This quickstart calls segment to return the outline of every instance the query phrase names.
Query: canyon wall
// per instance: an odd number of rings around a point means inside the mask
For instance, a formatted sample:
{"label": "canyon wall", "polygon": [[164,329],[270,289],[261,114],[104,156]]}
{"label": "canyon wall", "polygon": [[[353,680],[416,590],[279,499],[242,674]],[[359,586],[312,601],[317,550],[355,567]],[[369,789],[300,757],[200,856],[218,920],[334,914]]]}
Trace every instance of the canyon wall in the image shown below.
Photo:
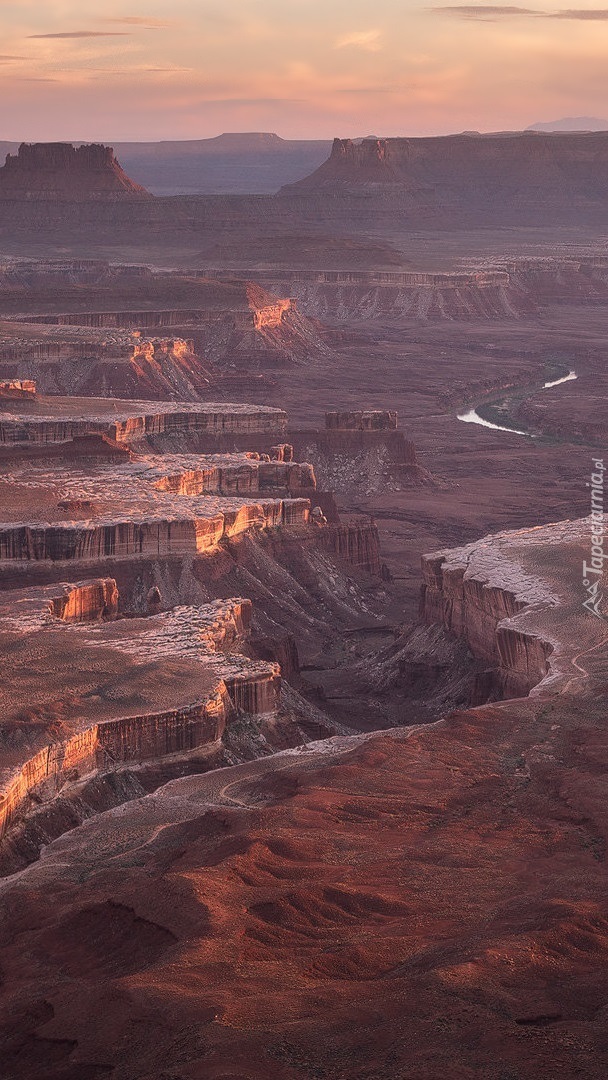
{"label": "canyon wall", "polygon": [[492,681],[495,694],[500,697],[525,697],[548,673],[548,659],[554,649],[551,643],[534,634],[513,627],[500,625],[527,608],[526,601],[518,599],[516,586],[511,590],[501,586],[494,587],[484,578],[468,574],[466,564],[452,565],[442,556],[425,556],[422,561],[423,579],[421,602],[421,617],[428,623],[438,622],[451,633],[465,641],[475,658],[485,661],[496,672]]}
{"label": "canyon wall", "polygon": [[[27,746],[42,741],[39,751],[27,757],[27,747],[16,752],[10,734],[12,715],[10,710],[4,715],[2,777],[0,796],[0,837],[31,804],[49,801],[66,783],[96,770],[109,771],[126,762],[138,762],[186,752],[221,739],[228,722],[238,713],[256,716],[276,711],[282,686],[279,664],[247,658],[238,651],[250,632],[252,601],[241,599],[215,601],[200,608],[184,607],[131,624],[120,621],[107,623],[117,615],[118,595],[114,579],[102,579],[63,587],[58,596],[56,586],[6,596],[0,611],[0,636],[14,635],[13,648],[18,663],[29,647],[28,634],[35,634],[36,656],[56,657],[58,674],[72,662],[67,652],[79,646],[87,652],[95,669],[95,652],[101,648],[98,678],[108,700],[99,708],[100,718],[88,723],[83,715],[64,716],[60,735],[33,729]],[[109,691],[113,678],[119,688],[122,676],[137,678],[142,662],[156,656],[161,676],[166,663],[191,657],[183,672],[184,686],[174,707],[159,710],[153,707],[154,691],[149,694],[150,706],[145,712],[124,715],[125,705]],[[64,657],[55,627],[77,622],[82,626],[65,628],[64,634],[78,633],[81,637],[64,638]],[[84,622],[89,615],[100,627],[92,637]],[[23,762],[10,764],[16,757],[25,756]]]}
{"label": "canyon wall", "polygon": [[394,490],[428,482],[430,476],[418,465],[415,446],[402,431],[389,428],[373,429],[345,429],[329,428],[319,432],[292,429],[288,434],[297,458],[309,462],[313,466],[318,486],[322,489],[349,495],[355,492],[371,494],[379,491]]}
{"label": "canyon wall", "polygon": [[544,208],[545,212],[568,206],[574,200],[591,208],[605,207],[608,197],[608,133],[543,134],[532,132],[491,135],[467,134],[439,137],[415,138],[363,139],[359,144],[347,139],[335,139],[329,159],[308,177],[281,190],[284,195],[322,191],[327,193],[396,192],[412,209],[493,210],[495,216],[509,210],[525,214],[534,208]]}
{"label": "canyon wall", "polygon": [[131,520],[118,520],[112,523],[92,522],[35,526],[18,524],[0,527],[0,560],[37,561],[95,561],[99,559],[150,556],[200,554],[217,546],[222,539],[255,529],[308,523],[310,508],[309,499],[275,499],[262,502],[243,503],[234,509],[219,510],[205,517],[135,522]]}
{"label": "canyon wall", "polygon": [[373,522],[364,521],[357,523],[352,523],[341,525],[330,525],[322,529],[320,533],[322,546],[340,559],[354,566],[374,575],[380,575],[382,568],[380,558],[380,547],[377,527]]}
{"label": "canyon wall", "polygon": [[36,386],[35,382],[25,379],[13,379],[0,382],[0,399],[16,399],[31,398],[35,397],[36,391]]}
{"label": "canyon wall", "polygon": [[497,697],[522,697],[531,693],[547,695],[565,694],[575,687],[577,694],[591,694],[603,680],[602,655],[597,650],[603,643],[604,620],[591,617],[582,605],[586,595],[572,567],[581,567],[589,552],[590,520],[582,519],[490,536],[465,547],[422,557],[423,582],[419,612],[426,623],[437,623],[466,642],[474,657],[488,665],[487,690]]}
{"label": "canyon wall", "polygon": [[15,321],[28,325],[80,326],[94,328],[139,329],[143,330],[213,323],[230,315],[236,327],[261,329],[281,326],[285,315],[296,306],[291,298],[283,298],[259,307],[253,307],[249,310],[228,311],[224,308],[176,309],[105,311],[33,315],[19,314],[13,317]]}
{"label": "canyon wall", "polygon": [[[227,687],[220,684],[216,693],[205,702],[186,708],[119,719],[90,727],[65,741],[46,746],[24,764],[0,792],[0,838],[4,837],[18,817],[27,811],[31,800],[36,804],[53,798],[67,782],[98,769],[103,770],[114,768],[121,763],[186,751],[220,738],[233,711]],[[248,700],[254,700],[251,693]]]}
{"label": "canyon wall", "polygon": [[61,594],[51,600],[52,614],[65,622],[89,622],[97,620],[106,620],[116,617],[118,610],[118,592],[115,580],[110,578],[82,582],[76,585],[67,585]]}
{"label": "canyon wall", "polygon": [[114,415],[107,412],[107,402],[96,404],[104,406],[95,412],[96,403],[92,398],[89,410],[79,416],[79,410],[71,410],[71,415],[59,416],[53,402],[49,402],[49,415],[7,411],[0,414],[0,444],[68,442],[73,439],[91,434],[103,434],[120,443],[142,442],[151,437],[209,437],[255,435],[269,434],[274,438],[287,434],[287,416],[282,410],[263,406],[254,406],[206,403],[191,405],[167,403],[157,406],[150,402],[115,401]]}

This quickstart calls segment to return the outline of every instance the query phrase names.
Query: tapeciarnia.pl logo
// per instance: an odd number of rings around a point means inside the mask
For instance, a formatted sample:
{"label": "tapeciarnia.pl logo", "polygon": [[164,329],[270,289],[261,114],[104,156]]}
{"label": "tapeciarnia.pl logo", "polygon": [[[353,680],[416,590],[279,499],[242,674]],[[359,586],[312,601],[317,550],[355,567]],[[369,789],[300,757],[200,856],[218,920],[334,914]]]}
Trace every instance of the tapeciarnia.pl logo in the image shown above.
{"label": "tapeciarnia.pl logo", "polygon": [[591,499],[591,512],[589,516],[591,527],[591,552],[590,563],[583,559],[583,585],[587,594],[582,606],[592,614],[600,618],[604,618],[602,611],[603,594],[602,589],[604,562],[608,557],[608,553],[604,549],[605,534],[604,517],[604,485],[605,467],[603,458],[592,458],[593,470],[591,477],[591,482],[586,485],[590,489]]}

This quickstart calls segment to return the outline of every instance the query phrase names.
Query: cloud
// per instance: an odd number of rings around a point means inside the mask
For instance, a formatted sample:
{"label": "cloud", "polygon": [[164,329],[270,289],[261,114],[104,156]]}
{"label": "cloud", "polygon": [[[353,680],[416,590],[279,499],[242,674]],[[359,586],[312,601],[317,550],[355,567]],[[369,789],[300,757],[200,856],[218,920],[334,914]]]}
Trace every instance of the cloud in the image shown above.
{"label": "cloud", "polygon": [[547,13],[545,17],[557,19],[568,19],[584,21],[597,21],[608,20],[608,9],[566,9],[553,13]]}
{"label": "cloud", "polygon": [[0,54],[0,63],[6,63],[14,61],[22,61],[32,59],[31,57],[17,55],[5,54]]}
{"label": "cloud", "polygon": [[478,5],[461,5],[435,6],[430,9],[434,14],[445,14],[467,19],[487,21],[493,21],[497,18],[523,16],[542,17],[545,13],[532,9],[517,6],[495,5]]}
{"label": "cloud", "polygon": [[456,5],[434,6],[429,9],[436,14],[445,14],[469,20],[486,21],[495,21],[500,18],[517,17],[529,17],[537,19],[590,21],[608,21],[608,9],[565,9],[554,11],[546,11],[509,5],[472,4],[468,5]]}
{"label": "cloud", "polygon": [[86,31],[82,31],[60,32],[28,35],[29,39],[77,39],[107,37],[119,37],[131,36],[125,32],[99,31]]}
{"label": "cloud", "polygon": [[377,52],[381,50],[380,38],[381,34],[381,30],[369,30],[367,31],[356,31],[346,35],[338,39],[335,44],[335,48],[342,48],[351,47],[360,49],[371,52]]}

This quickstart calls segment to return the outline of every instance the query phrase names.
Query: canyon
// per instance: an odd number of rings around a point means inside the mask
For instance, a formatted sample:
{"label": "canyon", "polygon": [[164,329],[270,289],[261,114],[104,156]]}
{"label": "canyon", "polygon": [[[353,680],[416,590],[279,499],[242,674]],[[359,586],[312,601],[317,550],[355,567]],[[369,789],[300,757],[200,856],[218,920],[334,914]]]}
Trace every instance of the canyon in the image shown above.
{"label": "canyon", "polygon": [[[76,193],[72,152],[21,153],[8,172],[36,173],[26,199],[0,193],[0,1052],[12,1080],[320,1080],[459,1077],[463,1080],[602,1080],[606,1072],[606,764],[607,612],[598,562],[598,526],[589,501],[604,469],[608,248],[603,228],[605,133],[590,135],[465,135],[439,139],[337,140],[328,163],[277,195],[154,197],[131,191],[101,195],[113,155],[84,154],[97,176]],[[460,421],[471,409],[498,421],[497,429]]]}
{"label": "canyon", "polygon": [[[405,1069],[429,1076],[453,1069],[455,1032],[460,1073],[498,1077],[505,1068],[526,1080],[577,1065],[589,1078],[602,1075],[606,1044],[597,1005],[605,993],[604,843],[605,821],[601,759],[605,746],[598,690],[606,680],[605,622],[575,615],[578,597],[563,571],[586,547],[584,522],[484,538],[469,548],[430,556],[425,561],[424,615],[467,635],[485,662],[500,656],[524,697],[455,711],[438,723],[362,735],[340,735],[212,772],[172,780],[154,794],[93,817],[46,848],[41,859],[3,886],[6,973],[20,985],[7,1045],[18,1048],[16,1076],[29,1075],[37,1054],[53,1050],[56,1065],[86,1075],[103,1063],[116,1077],[151,1077],[169,1058],[185,1077],[220,1076],[235,1070],[253,1077],[311,1075],[392,1076]],[[187,971],[191,993],[183,997]]]}
{"label": "canyon", "polygon": [[255,379],[258,370],[304,362],[328,355],[329,349],[317,324],[301,314],[294,299],[271,294],[259,284],[245,280],[216,281],[194,273],[190,275],[154,272],[147,267],[111,265],[103,260],[7,260],[0,270],[0,373],[8,379],[25,370],[45,393],[83,394],[196,400],[206,396],[210,387],[220,387],[238,375]]}

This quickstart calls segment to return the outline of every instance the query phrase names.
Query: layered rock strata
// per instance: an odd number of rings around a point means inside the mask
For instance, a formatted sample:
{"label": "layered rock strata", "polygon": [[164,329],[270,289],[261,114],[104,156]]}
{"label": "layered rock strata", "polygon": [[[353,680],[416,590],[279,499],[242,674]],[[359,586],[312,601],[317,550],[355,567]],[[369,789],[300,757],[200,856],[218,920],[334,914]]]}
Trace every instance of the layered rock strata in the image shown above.
{"label": "layered rock strata", "polygon": [[[250,630],[251,601],[240,599],[217,601],[198,607],[179,607],[149,619],[105,621],[116,614],[117,594],[114,580],[104,580],[3,594],[0,612],[0,636],[3,646],[0,743],[0,836],[4,833],[33,800],[51,799],[65,783],[97,769],[114,768],[122,762],[158,758],[219,740],[236,710],[253,715],[272,712],[279,704],[280,670],[278,664],[244,657],[238,650]],[[93,627],[82,621],[90,616]]]}
{"label": "layered rock strata", "polygon": [[289,434],[296,456],[309,462],[313,466],[319,487],[327,491],[350,495],[356,492],[370,494],[385,490],[395,490],[429,482],[431,477],[418,463],[415,444],[402,432],[391,427],[376,429],[370,427],[349,429],[327,428],[322,431],[291,430]]}
{"label": "layered rock strata", "polygon": [[33,398],[36,394],[36,385],[34,381],[25,379],[14,379],[0,382],[0,399],[14,399]]}
{"label": "layered rock strata", "polygon": [[[304,487],[314,491],[315,479],[311,466],[292,462],[262,461],[257,454],[234,455],[138,457],[126,462],[98,463],[51,470],[37,461],[11,469],[0,482],[5,520],[0,525],[0,560],[40,561],[95,560],[111,557],[126,557],[200,554],[216,547],[222,539],[256,529],[307,524],[310,510],[310,499],[290,497],[290,491]],[[285,498],[270,497],[284,492]]]}
{"label": "layered rock strata", "polygon": [[329,430],[367,431],[388,430],[397,430],[397,415],[396,411],[376,410],[365,410],[363,411],[331,411],[325,413],[325,427]]}
{"label": "layered rock strata", "polygon": [[489,135],[470,133],[442,137],[369,139],[356,143],[349,139],[335,138],[330,158],[310,176],[282,189],[281,195],[309,195],[320,193],[346,195],[360,193],[397,196],[405,208],[429,214],[448,208],[453,214],[494,210],[494,214],[517,213],[520,217],[542,206],[545,214],[576,203],[579,208],[598,209],[605,205],[608,176],[608,137],[606,133],[550,133],[524,132]]}
{"label": "layered rock strata", "polygon": [[[337,730],[335,724],[281,681],[281,663],[298,686],[299,668],[293,631],[305,648],[315,648],[330,615],[340,622],[370,614],[355,585],[360,573],[379,573],[377,529],[367,522],[353,527],[327,523],[322,513],[309,517],[317,480],[311,465],[294,460],[293,445],[280,441],[287,419],[281,410],[244,406],[163,404],[141,411],[112,402],[51,401],[8,402],[2,421],[16,426],[2,450],[0,549],[0,697],[0,831],[6,834],[0,865],[10,869],[36,856],[40,846],[97,810],[137,796],[144,771],[150,788],[162,782],[164,764],[143,767],[142,762],[170,762],[174,770],[198,767],[255,756]],[[238,441],[263,443],[269,450],[217,453],[150,453],[164,438],[184,443]],[[242,585],[261,604],[255,639],[244,649],[251,616],[251,600],[222,598],[242,595]],[[67,562],[86,563],[88,579],[72,585],[64,580]],[[351,580],[337,569],[341,559],[356,568]]]}
{"label": "layered rock strata", "polygon": [[495,696],[520,697],[530,693],[555,695],[567,692],[590,692],[590,687],[605,675],[606,617],[595,618],[582,605],[587,596],[583,582],[583,564],[591,561],[591,520],[584,519],[525,530],[496,534],[459,549],[431,554],[422,558],[423,582],[420,613],[426,622],[439,622],[449,631],[466,642],[475,658],[486,662],[493,675]]}
{"label": "layered rock strata", "polygon": [[207,397],[215,381],[212,368],[195,352],[193,340],[171,337],[151,338],[124,331],[110,335],[100,333],[96,341],[89,332],[87,338],[71,337],[55,328],[55,333],[34,337],[22,324],[14,324],[16,334],[0,334],[0,374],[9,376],[16,372],[31,376],[43,394],[58,394],[68,392],[79,395],[140,398],[143,394],[153,400],[165,400],[174,397],[183,400],[198,400]]}
{"label": "layered rock strata", "polygon": [[16,409],[0,411],[0,444],[63,442],[79,436],[94,433],[107,435],[118,442],[131,443],[145,440],[151,436],[218,436],[226,434],[246,435],[271,434],[275,436],[286,433],[287,417],[282,410],[266,406],[253,406],[244,404],[130,401],[91,399],[38,399],[29,412]]}
{"label": "layered rock strata", "polygon": [[[224,308],[190,309],[174,309],[107,311],[29,315],[20,313],[10,318],[22,324],[68,326],[140,330],[177,326],[213,323],[226,315]],[[297,307],[293,298],[279,298],[274,301],[252,309],[234,313],[234,318],[243,328],[270,329],[279,327],[287,314]]]}

